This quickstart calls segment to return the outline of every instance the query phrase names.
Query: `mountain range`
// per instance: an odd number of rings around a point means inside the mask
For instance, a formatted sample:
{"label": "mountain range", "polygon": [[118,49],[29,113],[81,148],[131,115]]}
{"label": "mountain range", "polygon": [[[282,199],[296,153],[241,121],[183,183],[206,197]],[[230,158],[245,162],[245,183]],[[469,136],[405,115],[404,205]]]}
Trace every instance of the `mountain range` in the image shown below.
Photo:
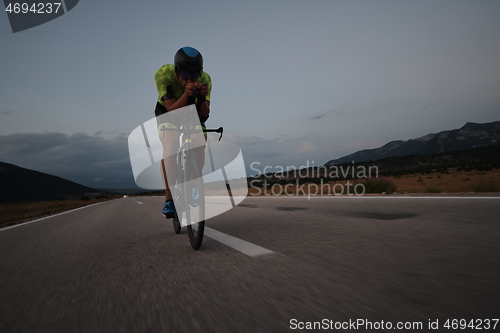
{"label": "mountain range", "polygon": [[432,133],[418,138],[405,141],[402,140],[392,141],[378,148],[362,150],[338,159],[328,161],[325,166],[339,165],[345,163],[357,162],[374,161],[390,157],[412,155],[427,155],[474,148],[500,145],[500,121],[481,124],[469,122],[459,129],[443,131],[436,134]]}
{"label": "mountain range", "polygon": [[0,203],[17,202],[48,201],[54,200],[79,199],[83,196],[93,197],[107,195],[111,194],[108,192],[87,187],[59,177],[32,170],[27,169],[11,164],[0,162]]}

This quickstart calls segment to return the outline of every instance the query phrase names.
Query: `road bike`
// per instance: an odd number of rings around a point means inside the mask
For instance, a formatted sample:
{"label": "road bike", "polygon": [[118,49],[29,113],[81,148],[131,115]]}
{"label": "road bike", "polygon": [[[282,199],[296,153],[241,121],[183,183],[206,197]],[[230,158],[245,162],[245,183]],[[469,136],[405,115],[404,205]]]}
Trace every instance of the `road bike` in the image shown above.
{"label": "road bike", "polygon": [[[205,225],[205,204],[204,185],[202,172],[203,166],[199,165],[193,153],[193,149],[200,149],[204,147],[193,147],[192,135],[204,132],[215,132],[220,134],[219,141],[221,140],[223,132],[223,128],[211,129],[201,129],[198,122],[191,121],[185,111],[181,116],[182,121],[179,128],[168,128],[164,126],[159,130],[163,131],[175,131],[181,134],[181,144],[177,152],[176,159],[178,170],[177,181],[172,192],[176,209],[176,213],[171,217],[167,215],[167,219],[172,217],[175,234],[179,234],[184,220],[187,227],[187,231],[191,246],[197,251],[202,243]],[[162,167],[166,178],[164,162],[162,159]]]}

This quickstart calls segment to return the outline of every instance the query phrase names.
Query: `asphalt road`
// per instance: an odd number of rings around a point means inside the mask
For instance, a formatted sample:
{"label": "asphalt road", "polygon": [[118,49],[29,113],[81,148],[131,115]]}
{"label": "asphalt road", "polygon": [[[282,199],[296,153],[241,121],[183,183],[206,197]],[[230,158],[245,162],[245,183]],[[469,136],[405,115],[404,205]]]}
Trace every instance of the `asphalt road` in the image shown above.
{"label": "asphalt road", "polygon": [[[171,221],[161,217],[162,197],[119,199],[0,231],[0,332],[283,332],[320,322],[323,328],[348,328],[352,331],[395,332],[397,323],[416,323],[410,331],[428,331],[429,320],[438,323],[441,332],[447,319],[492,319],[500,317],[500,199],[340,198],[247,198],[238,207],[208,221],[207,226],[225,235],[230,235],[233,243],[242,240],[268,250],[269,254],[251,256],[207,236],[199,252],[191,249],[185,229],[178,235],[174,233]],[[353,329],[352,321],[361,324]],[[459,332],[475,331],[470,327]]]}

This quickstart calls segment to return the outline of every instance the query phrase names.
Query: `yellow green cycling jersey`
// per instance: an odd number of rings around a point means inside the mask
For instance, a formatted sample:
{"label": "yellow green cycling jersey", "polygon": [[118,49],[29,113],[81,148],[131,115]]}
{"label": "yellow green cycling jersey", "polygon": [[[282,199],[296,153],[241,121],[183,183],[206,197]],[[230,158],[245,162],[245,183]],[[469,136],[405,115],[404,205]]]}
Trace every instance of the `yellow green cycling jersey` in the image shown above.
{"label": "yellow green cycling jersey", "polygon": [[[155,74],[155,80],[158,93],[158,102],[163,105],[161,98],[167,94],[167,87],[170,86],[171,90],[169,88],[169,94],[173,94],[176,99],[180,98],[184,92],[184,88],[179,84],[176,78],[175,70],[175,66],[172,64],[166,64],[158,69]],[[210,100],[210,96],[212,87],[211,77],[207,73],[203,71],[201,76],[198,78],[197,82],[207,84],[208,88],[208,95],[206,96],[206,100]],[[172,96],[169,95],[170,99]]]}

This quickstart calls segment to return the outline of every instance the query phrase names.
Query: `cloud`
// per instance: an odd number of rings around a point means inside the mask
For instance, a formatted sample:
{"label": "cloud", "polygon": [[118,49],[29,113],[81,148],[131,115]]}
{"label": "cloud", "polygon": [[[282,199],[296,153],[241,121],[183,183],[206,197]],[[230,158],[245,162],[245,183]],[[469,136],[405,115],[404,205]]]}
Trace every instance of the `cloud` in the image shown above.
{"label": "cloud", "polygon": [[0,112],[0,114],[5,115],[9,115],[15,112],[13,111],[4,111]]}
{"label": "cloud", "polygon": [[322,118],[326,116],[327,113],[323,113],[315,116],[309,117],[308,118],[308,119],[313,120],[317,120]]}
{"label": "cloud", "polygon": [[[112,134],[99,131],[92,136],[84,133],[78,133],[71,135],[56,132],[36,133],[19,133],[0,136],[0,161],[14,164],[26,168],[58,176],[90,187],[109,188],[118,188],[135,187],[128,151],[128,134]],[[244,137],[229,133],[224,133],[223,141],[235,143],[240,147],[248,170],[250,163],[257,162],[263,165],[290,165],[294,160],[296,164],[306,160],[298,150],[299,144],[308,138],[292,139],[282,134],[270,139],[254,136]],[[214,141],[218,140],[219,135],[209,133],[209,140]]]}
{"label": "cloud", "polygon": [[[336,116],[345,116],[349,115],[349,112],[345,111],[337,111],[333,114]],[[355,109],[352,109],[351,112],[351,116],[354,113]]]}
{"label": "cloud", "polygon": [[98,135],[90,136],[84,133],[77,133],[70,136],[62,133],[52,132],[44,133],[20,133],[0,136],[0,161],[11,163],[26,168],[58,176],[90,187],[109,187],[113,188],[126,187],[135,187],[128,154],[128,140],[126,135],[116,135],[109,138],[105,138]]}
{"label": "cloud", "polygon": [[[44,133],[20,133],[0,136],[0,161],[17,165],[26,168],[54,175],[88,186],[96,188],[126,188],[135,187],[129,156],[128,145],[128,135],[124,133],[110,133],[96,132],[93,136],[83,133],[78,133],[71,135],[55,132]],[[221,140],[234,143],[240,147],[242,152],[248,174],[255,174],[255,169],[262,170],[267,166],[273,166],[271,170],[278,171],[279,166],[290,166],[299,168],[314,162],[319,165],[333,158],[331,145],[328,141],[316,139],[306,136],[298,138],[292,138],[285,135],[278,135],[272,138],[266,138],[255,136],[245,137],[226,132]],[[209,140],[214,141],[218,140],[218,135],[209,133]],[[249,167],[254,163],[254,168]]]}
{"label": "cloud", "polygon": [[298,147],[298,151],[301,153],[309,153],[317,151],[318,148],[314,142],[310,140],[306,140],[302,142],[301,142]]}
{"label": "cloud", "polygon": [[321,113],[317,115],[313,116],[307,117],[307,119],[312,120],[316,120],[323,119],[329,115],[330,114],[332,114],[334,118],[335,117],[340,117],[345,118],[346,116],[353,117],[356,115],[355,108],[354,108],[350,111],[342,110],[334,111],[336,110],[331,110],[327,112]]}
{"label": "cloud", "polygon": [[319,114],[315,116],[307,117],[307,119],[312,120],[318,120],[323,118],[328,115],[328,114],[333,113],[336,115],[340,114],[339,113],[339,111],[335,112],[335,110],[330,110],[330,111],[322,113]]}
{"label": "cloud", "polygon": [[3,159],[4,154],[21,157],[31,155],[38,155],[47,153],[50,154],[54,151],[66,146],[70,142],[70,138],[66,134],[60,133],[45,133],[41,134],[35,133],[27,133],[25,134],[12,134],[0,137],[0,155]]}
{"label": "cloud", "polygon": [[309,165],[315,164],[319,165],[331,159],[332,159],[332,148],[330,143],[324,140],[314,140],[308,136],[297,138],[290,138],[284,135],[273,138],[264,138],[255,136],[245,137],[232,134],[225,134],[223,140],[237,144],[241,149],[247,170],[248,174],[256,175],[256,170],[263,170],[267,166],[272,166],[266,170],[279,171],[279,167],[285,167],[292,166],[299,168],[306,165],[309,160]]}

